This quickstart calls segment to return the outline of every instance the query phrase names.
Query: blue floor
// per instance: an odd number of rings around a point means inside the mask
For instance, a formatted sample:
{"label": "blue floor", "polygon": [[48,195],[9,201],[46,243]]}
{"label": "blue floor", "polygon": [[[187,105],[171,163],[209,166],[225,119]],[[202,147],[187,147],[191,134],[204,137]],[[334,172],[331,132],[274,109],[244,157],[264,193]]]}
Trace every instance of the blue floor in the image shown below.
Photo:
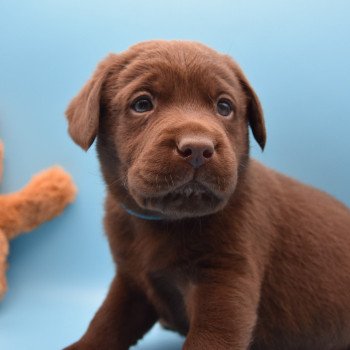
{"label": "blue floor", "polygon": [[[109,52],[118,52],[139,41],[153,38],[198,40],[235,57],[240,62],[260,97],[265,110],[268,132],[267,150],[261,155],[256,144],[252,142],[252,153],[266,164],[325,190],[350,205],[350,134],[350,1],[294,0],[279,1],[265,0],[218,0],[214,2],[195,0],[160,1],[96,0],[26,1],[13,0],[0,3],[0,137],[6,145],[5,173],[1,193],[15,191],[24,185],[33,174],[53,164],[61,164],[72,174],[79,189],[78,199],[62,216],[11,243],[10,267],[8,273],[9,291],[0,305],[0,350],[57,350],[77,339],[82,333],[106,294],[114,269],[102,227],[104,188],[93,148],[85,154],[68,139],[63,113],[67,104],[91,74],[97,62]],[[142,350],[181,350],[183,339],[156,326],[135,349]]]}

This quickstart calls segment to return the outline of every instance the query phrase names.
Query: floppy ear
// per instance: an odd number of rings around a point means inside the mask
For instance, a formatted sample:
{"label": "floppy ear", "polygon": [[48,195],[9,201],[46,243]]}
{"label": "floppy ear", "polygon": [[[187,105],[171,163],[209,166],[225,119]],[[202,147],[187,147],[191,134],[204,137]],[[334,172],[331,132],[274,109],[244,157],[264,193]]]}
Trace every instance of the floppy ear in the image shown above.
{"label": "floppy ear", "polygon": [[70,103],[65,113],[68,120],[69,127],[68,128],[69,133],[75,143],[82,147],[84,150],[88,150],[94,141],[98,131],[99,125],[101,94],[103,84],[110,70],[111,66],[115,60],[116,55],[111,54],[99,64],[92,77],[85,85],[79,93]]}
{"label": "floppy ear", "polygon": [[234,62],[230,56],[224,55],[224,57],[229,66],[235,73],[238,78],[243,89],[246,95],[248,100],[247,109],[247,115],[248,121],[253,133],[254,137],[260,146],[263,151],[266,143],[266,131],[265,124],[262,107],[258,98],[256,94],[242,71],[236,62]]}
{"label": "floppy ear", "polygon": [[247,111],[248,121],[253,133],[255,139],[263,151],[266,143],[266,131],[265,124],[262,107],[260,102],[255,92],[246,78],[242,72],[241,73],[240,81],[242,86],[246,93],[248,100]]}

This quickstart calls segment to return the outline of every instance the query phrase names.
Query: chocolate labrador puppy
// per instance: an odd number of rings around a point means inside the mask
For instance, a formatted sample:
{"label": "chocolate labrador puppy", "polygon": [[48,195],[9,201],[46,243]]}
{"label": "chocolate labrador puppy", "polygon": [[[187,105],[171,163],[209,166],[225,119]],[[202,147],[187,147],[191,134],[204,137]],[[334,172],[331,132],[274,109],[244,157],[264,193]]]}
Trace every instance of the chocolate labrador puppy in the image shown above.
{"label": "chocolate labrador puppy", "polygon": [[82,338],[66,349],[73,350],[125,350],[135,343],[157,322],[186,336],[184,350],[341,350],[350,349],[350,212],[348,208],[327,194],[298,182],[266,167],[249,157],[248,126],[262,149],[265,145],[266,135],[262,110],[258,98],[238,65],[229,57],[198,43],[175,41],[152,41],[139,44],[120,54],[110,54],[98,67],[92,77],[70,104],[66,112],[71,138],[86,151],[97,137],[97,150],[107,188],[105,225],[112,253],[118,269],[107,297]]}

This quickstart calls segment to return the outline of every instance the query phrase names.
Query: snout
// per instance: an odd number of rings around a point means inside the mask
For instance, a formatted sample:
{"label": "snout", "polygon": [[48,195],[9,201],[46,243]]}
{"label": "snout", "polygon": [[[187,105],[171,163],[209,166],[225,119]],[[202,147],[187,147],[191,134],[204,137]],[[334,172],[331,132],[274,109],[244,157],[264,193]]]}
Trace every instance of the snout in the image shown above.
{"label": "snout", "polygon": [[237,176],[237,164],[235,155],[225,130],[216,123],[208,119],[206,123],[202,120],[184,120],[180,123],[171,123],[169,119],[164,118],[161,123],[155,125],[146,137],[138,155],[128,172],[128,188],[137,203],[143,208],[160,212],[174,218],[200,216],[209,214],[220,210],[227,202],[235,187]]}
{"label": "snout", "polygon": [[195,136],[186,136],[181,138],[178,142],[176,151],[179,156],[187,162],[192,165],[195,169],[200,167],[211,159],[215,151],[214,144],[213,140],[207,137]]}

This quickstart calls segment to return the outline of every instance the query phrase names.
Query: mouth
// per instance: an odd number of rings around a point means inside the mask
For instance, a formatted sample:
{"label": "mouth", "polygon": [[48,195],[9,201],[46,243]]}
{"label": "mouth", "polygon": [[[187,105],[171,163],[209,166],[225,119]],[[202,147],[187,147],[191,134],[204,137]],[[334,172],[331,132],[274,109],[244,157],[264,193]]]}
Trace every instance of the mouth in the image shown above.
{"label": "mouth", "polygon": [[190,182],[177,188],[166,195],[185,197],[189,198],[201,196],[207,194],[209,191],[205,186],[195,181],[190,181]]}
{"label": "mouth", "polygon": [[226,202],[224,199],[216,194],[206,186],[196,181],[193,180],[172,190],[163,195],[144,198],[143,204],[145,208],[154,211],[159,212],[166,216],[177,218],[193,217],[197,217],[211,214],[222,208]]}

